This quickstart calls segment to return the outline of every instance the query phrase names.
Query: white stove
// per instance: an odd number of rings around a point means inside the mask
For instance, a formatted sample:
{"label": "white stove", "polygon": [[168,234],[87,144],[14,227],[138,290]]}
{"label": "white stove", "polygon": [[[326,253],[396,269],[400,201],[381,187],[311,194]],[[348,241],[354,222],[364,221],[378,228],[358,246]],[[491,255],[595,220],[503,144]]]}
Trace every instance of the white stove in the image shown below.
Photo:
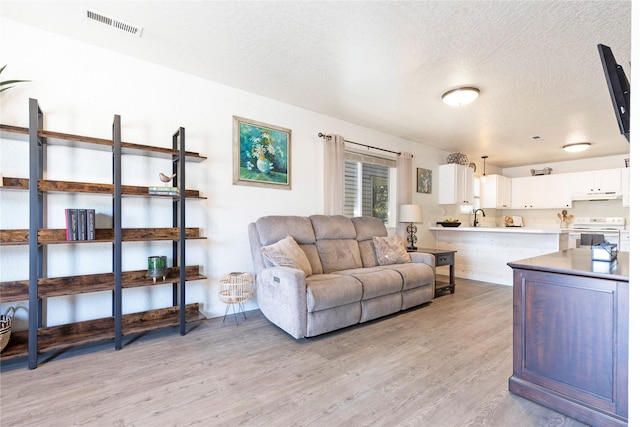
{"label": "white stove", "polygon": [[573,222],[573,226],[569,233],[569,247],[580,247],[580,243],[582,234],[594,234],[603,235],[605,241],[620,246],[620,232],[624,230],[626,222],[624,217],[576,217]]}

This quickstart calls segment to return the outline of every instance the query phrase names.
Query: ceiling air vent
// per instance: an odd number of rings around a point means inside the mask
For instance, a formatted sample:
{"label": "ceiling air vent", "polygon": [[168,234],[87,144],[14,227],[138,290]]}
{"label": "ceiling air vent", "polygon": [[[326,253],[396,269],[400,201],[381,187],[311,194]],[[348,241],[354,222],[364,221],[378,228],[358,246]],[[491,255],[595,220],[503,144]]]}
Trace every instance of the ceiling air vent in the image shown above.
{"label": "ceiling air vent", "polygon": [[96,21],[114,28],[128,33],[132,35],[141,36],[142,32],[142,27],[128,23],[124,21],[104,14],[90,9],[85,9],[85,14],[86,18]]}

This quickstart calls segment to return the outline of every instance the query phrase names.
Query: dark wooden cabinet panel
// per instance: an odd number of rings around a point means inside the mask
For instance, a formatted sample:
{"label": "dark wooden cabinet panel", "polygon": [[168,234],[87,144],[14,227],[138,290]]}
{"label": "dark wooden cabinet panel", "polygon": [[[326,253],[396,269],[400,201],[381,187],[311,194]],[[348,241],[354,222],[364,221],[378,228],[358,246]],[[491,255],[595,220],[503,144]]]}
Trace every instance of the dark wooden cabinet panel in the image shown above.
{"label": "dark wooden cabinet panel", "polygon": [[[588,277],[584,274],[576,275],[563,272],[536,271],[532,265],[525,265],[526,269],[514,265],[514,370],[508,389],[517,394],[592,425],[604,426],[613,425],[627,425],[628,410],[628,282],[615,277],[610,280],[599,277]],[[578,255],[590,257],[590,252],[584,251]]]}

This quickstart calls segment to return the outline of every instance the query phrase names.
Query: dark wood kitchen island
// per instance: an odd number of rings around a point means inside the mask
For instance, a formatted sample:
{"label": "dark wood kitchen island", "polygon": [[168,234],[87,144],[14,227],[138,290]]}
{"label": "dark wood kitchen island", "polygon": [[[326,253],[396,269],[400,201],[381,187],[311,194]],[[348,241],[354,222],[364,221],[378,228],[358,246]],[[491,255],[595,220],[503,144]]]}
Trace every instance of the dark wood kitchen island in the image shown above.
{"label": "dark wood kitchen island", "polygon": [[629,267],[629,254],[622,251],[614,262],[591,261],[591,248],[571,249],[508,263],[513,270],[513,374],[509,381],[509,391],[590,425],[605,426],[625,426],[628,420]]}

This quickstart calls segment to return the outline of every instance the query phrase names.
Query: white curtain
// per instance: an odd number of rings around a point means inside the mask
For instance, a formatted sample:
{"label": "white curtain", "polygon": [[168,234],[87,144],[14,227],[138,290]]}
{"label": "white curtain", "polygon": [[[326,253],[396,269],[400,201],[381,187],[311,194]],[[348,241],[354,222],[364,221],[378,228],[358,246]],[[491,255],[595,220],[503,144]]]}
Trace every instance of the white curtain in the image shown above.
{"label": "white curtain", "polygon": [[[408,152],[401,152],[396,162],[397,172],[397,206],[396,213],[400,212],[399,206],[405,204],[412,204],[412,161],[413,155]],[[400,234],[402,235],[406,234],[406,230],[397,221],[396,228],[396,234]]]}
{"label": "white curtain", "polygon": [[328,215],[342,215],[344,203],[344,155],[345,149],[344,138],[339,135],[325,135],[324,150],[324,213]]}

